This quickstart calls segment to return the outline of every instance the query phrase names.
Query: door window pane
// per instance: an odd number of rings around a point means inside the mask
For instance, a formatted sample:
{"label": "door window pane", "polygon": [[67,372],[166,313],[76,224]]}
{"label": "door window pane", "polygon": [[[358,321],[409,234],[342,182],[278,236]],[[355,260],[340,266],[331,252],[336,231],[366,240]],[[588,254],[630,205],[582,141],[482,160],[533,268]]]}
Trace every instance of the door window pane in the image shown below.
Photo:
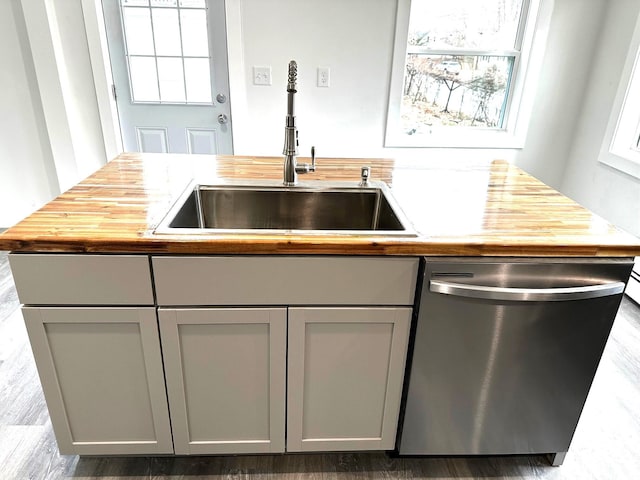
{"label": "door window pane", "polygon": [[154,35],[156,50],[156,55],[161,56],[181,56],[180,28],[178,21],[178,13],[176,9],[168,9],[152,8]]}
{"label": "door window pane", "polygon": [[211,73],[206,4],[204,0],[165,0],[120,0],[123,19],[133,102],[184,103],[212,103],[211,82]]}
{"label": "door window pane", "polygon": [[188,56],[209,56],[209,51],[207,29],[206,10],[181,10],[180,14],[182,30],[183,55]]}
{"label": "door window pane", "polygon": [[209,58],[185,58],[184,62],[186,85],[187,102],[200,103],[211,103],[212,101],[210,77]]}
{"label": "door window pane", "polygon": [[205,2],[205,0],[180,0],[179,5],[180,3],[180,7],[187,8],[204,8],[206,7]]}
{"label": "door window pane", "polygon": [[143,8],[123,8],[124,28],[125,31],[126,45],[128,55],[154,55],[154,48],[149,9]]}
{"label": "door window pane", "polygon": [[497,49],[513,49],[516,44],[516,37],[522,6],[522,0],[436,0],[412,0],[411,5],[408,43],[411,45],[426,46],[433,49],[454,47],[458,48],[492,50]]}
{"label": "door window pane", "polygon": [[149,4],[149,0],[121,0],[121,5],[126,6],[148,6]]}
{"label": "door window pane", "polygon": [[158,7],[176,7],[177,5],[177,0],[151,0],[151,6]]}
{"label": "door window pane", "polygon": [[132,93],[134,102],[158,102],[160,98],[158,90],[158,81],[156,71],[155,58],[151,57],[130,57],[129,59]]}
{"label": "door window pane", "polygon": [[157,57],[158,72],[158,76],[160,88],[160,98],[162,102],[179,102],[183,103],[186,101],[185,94],[184,78],[183,67],[181,58],[165,58]]}

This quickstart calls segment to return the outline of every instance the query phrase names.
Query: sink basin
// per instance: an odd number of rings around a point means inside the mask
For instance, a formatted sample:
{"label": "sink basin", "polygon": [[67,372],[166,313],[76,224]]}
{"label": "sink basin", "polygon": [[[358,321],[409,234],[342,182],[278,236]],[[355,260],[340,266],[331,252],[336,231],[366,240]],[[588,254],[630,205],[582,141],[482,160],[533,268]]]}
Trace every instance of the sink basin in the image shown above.
{"label": "sink basin", "polygon": [[391,235],[412,235],[407,223],[385,185],[376,183],[369,187],[352,187],[330,186],[310,187],[306,186],[294,187],[259,185],[244,186],[238,185],[190,185],[156,229],[156,233],[282,233],[341,233]]}

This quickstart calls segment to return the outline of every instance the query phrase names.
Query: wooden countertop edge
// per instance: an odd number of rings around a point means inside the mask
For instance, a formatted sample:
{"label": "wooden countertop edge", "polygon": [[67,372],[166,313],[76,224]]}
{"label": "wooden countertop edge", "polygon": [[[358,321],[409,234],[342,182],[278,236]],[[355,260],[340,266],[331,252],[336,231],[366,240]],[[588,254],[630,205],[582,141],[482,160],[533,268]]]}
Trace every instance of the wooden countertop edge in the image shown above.
{"label": "wooden countertop edge", "polygon": [[0,235],[0,250],[19,252],[80,253],[103,253],[108,254],[123,253],[227,255],[236,254],[259,255],[383,255],[406,256],[471,256],[516,257],[633,257],[639,254],[640,247],[636,245],[569,244],[524,242],[452,241],[415,239],[357,239],[341,240],[334,237],[304,238],[273,238],[259,239],[253,238],[242,241],[235,239],[154,239],[143,239],[133,242],[127,241],[119,242],[112,239],[94,239],[90,241],[37,239],[30,240],[5,238]]}

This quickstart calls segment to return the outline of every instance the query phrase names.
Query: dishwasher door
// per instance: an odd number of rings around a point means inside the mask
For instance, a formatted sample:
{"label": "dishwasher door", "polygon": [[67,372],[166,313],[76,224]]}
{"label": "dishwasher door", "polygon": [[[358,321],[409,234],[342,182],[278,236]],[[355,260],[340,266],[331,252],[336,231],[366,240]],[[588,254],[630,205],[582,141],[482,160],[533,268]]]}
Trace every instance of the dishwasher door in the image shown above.
{"label": "dishwasher door", "polygon": [[426,259],[425,272],[398,449],[403,455],[450,455],[558,453],[567,451],[610,331],[632,266],[632,259],[596,261],[522,259],[505,261],[457,259],[442,261]]}

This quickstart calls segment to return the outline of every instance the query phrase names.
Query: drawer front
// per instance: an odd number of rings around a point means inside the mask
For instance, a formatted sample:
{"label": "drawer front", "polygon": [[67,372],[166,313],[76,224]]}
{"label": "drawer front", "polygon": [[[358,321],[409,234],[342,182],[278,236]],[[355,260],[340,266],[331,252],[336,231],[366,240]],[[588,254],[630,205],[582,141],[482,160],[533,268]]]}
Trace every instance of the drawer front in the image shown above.
{"label": "drawer front", "polygon": [[413,305],[418,266],[418,258],[326,257],[190,257],[169,256],[152,258],[158,305],[386,305]]}
{"label": "drawer front", "polygon": [[9,259],[19,298],[22,304],[33,305],[153,305],[154,301],[148,256],[114,255],[75,255],[35,254],[10,254]]}

